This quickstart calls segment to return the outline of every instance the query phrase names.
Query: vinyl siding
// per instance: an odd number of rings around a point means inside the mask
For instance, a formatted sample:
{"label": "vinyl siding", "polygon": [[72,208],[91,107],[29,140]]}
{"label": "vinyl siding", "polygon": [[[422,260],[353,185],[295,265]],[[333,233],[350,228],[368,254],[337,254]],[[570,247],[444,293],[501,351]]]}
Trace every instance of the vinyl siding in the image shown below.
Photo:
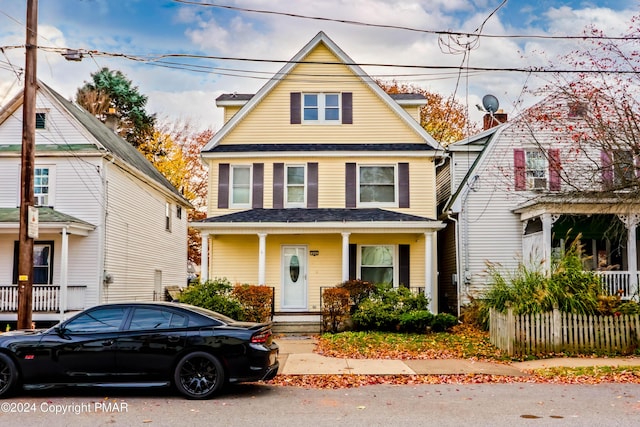
{"label": "vinyl siding", "polygon": [[[293,142],[298,143],[320,142],[345,143],[364,142],[368,143],[409,142],[422,142],[419,135],[403,121],[365,84],[358,78],[348,78],[344,75],[353,75],[347,66],[341,65],[299,64],[289,76],[275,87],[233,130],[220,144],[261,143],[265,144]],[[353,125],[348,125],[290,125],[290,92],[353,92]],[[335,62],[336,58],[321,44],[305,60]]]}

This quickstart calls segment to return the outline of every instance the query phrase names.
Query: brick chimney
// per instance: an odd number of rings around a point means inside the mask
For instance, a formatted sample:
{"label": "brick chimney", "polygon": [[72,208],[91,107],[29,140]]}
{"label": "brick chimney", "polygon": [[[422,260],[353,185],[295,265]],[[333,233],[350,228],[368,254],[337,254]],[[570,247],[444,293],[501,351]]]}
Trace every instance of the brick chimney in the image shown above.
{"label": "brick chimney", "polygon": [[487,130],[500,124],[507,122],[508,117],[506,113],[500,108],[497,112],[492,115],[489,113],[485,114],[483,118],[483,130]]}

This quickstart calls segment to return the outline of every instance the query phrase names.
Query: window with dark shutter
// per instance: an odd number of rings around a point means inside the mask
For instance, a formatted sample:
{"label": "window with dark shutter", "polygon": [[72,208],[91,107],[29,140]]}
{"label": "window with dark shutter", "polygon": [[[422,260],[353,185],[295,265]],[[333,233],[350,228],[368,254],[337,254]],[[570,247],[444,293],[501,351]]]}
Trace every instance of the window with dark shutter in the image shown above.
{"label": "window with dark shutter", "polygon": [[549,191],[560,191],[561,187],[561,168],[560,149],[551,149],[548,151],[549,161]]}
{"label": "window with dark shutter", "polygon": [[227,162],[219,164],[218,189],[218,208],[223,209],[228,208],[229,200],[229,174],[230,166]]}
{"label": "window with dark shutter", "polygon": [[611,188],[613,185],[613,170],[612,157],[610,153],[604,149],[601,153],[601,161],[602,177],[603,185],[607,188]]}
{"label": "window with dark shutter", "polygon": [[355,163],[346,163],[345,180],[345,208],[355,208],[357,201],[357,168]]}
{"label": "window with dark shutter", "polygon": [[253,163],[252,202],[252,208],[257,209],[263,207],[263,192],[264,170],[264,163]]}
{"label": "window with dark shutter", "polygon": [[273,209],[280,209],[284,207],[284,163],[274,163],[273,168]]}
{"label": "window with dark shutter", "polygon": [[301,92],[291,92],[290,95],[290,124],[301,124]]}
{"label": "window with dark shutter", "polygon": [[401,244],[398,248],[399,279],[399,286],[410,287],[410,245]]}

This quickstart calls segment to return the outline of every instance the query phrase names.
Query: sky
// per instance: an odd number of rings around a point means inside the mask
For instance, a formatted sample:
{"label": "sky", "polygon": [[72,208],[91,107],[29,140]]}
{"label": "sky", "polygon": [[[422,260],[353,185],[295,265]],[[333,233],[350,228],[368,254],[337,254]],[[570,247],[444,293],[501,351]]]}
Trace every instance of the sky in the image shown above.
{"label": "sky", "polygon": [[[493,71],[477,72],[455,69],[463,64],[473,67],[506,68],[548,67],[560,56],[576,48],[575,41],[504,37],[452,37],[436,34],[447,31],[488,35],[581,35],[585,25],[595,25],[611,36],[617,36],[628,26],[631,16],[640,14],[640,0],[588,0],[582,1],[520,0],[324,0],[317,2],[303,0],[45,0],[38,3],[38,78],[69,99],[74,98],[76,89],[91,79],[91,74],[104,67],[122,71],[148,100],[147,110],[163,121],[189,121],[195,128],[219,130],[222,125],[222,109],[215,106],[215,99],[222,93],[256,93],[282,65],[281,61],[289,60],[320,31],[324,31],[357,64],[377,64],[386,66],[363,65],[363,69],[374,78],[412,84],[447,97],[452,95],[469,109],[471,121],[480,122],[482,114],[476,107],[486,93],[496,96],[505,112],[513,115],[536,100],[528,91],[543,84],[548,76],[518,72]],[[0,0],[0,106],[23,88],[26,0]],[[60,52],[67,49],[103,52],[84,56],[83,61],[66,61]],[[149,60],[164,54],[213,56],[218,59],[163,58],[162,62]],[[206,3],[230,7],[215,7],[189,3]],[[433,69],[434,66],[450,66],[454,69]],[[325,19],[306,19],[292,14]],[[236,59],[257,59],[261,61],[241,61]],[[248,12],[258,10],[278,13]],[[471,49],[460,47],[466,43]]]}

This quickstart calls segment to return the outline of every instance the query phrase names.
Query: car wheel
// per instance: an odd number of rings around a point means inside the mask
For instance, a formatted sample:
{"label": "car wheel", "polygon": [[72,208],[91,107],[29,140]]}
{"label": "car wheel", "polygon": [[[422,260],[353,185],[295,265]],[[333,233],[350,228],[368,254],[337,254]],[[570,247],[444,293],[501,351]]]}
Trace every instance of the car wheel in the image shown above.
{"label": "car wheel", "polygon": [[206,352],[194,352],[188,354],[181,359],[176,366],[174,376],[174,382],[179,392],[189,398],[194,399],[205,399],[210,397],[220,389],[224,382],[224,371],[222,365],[216,357]]}
{"label": "car wheel", "polygon": [[11,358],[5,354],[0,353],[0,397],[5,397],[9,395],[12,391],[17,381],[18,377],[18,373],[15,365]]}

